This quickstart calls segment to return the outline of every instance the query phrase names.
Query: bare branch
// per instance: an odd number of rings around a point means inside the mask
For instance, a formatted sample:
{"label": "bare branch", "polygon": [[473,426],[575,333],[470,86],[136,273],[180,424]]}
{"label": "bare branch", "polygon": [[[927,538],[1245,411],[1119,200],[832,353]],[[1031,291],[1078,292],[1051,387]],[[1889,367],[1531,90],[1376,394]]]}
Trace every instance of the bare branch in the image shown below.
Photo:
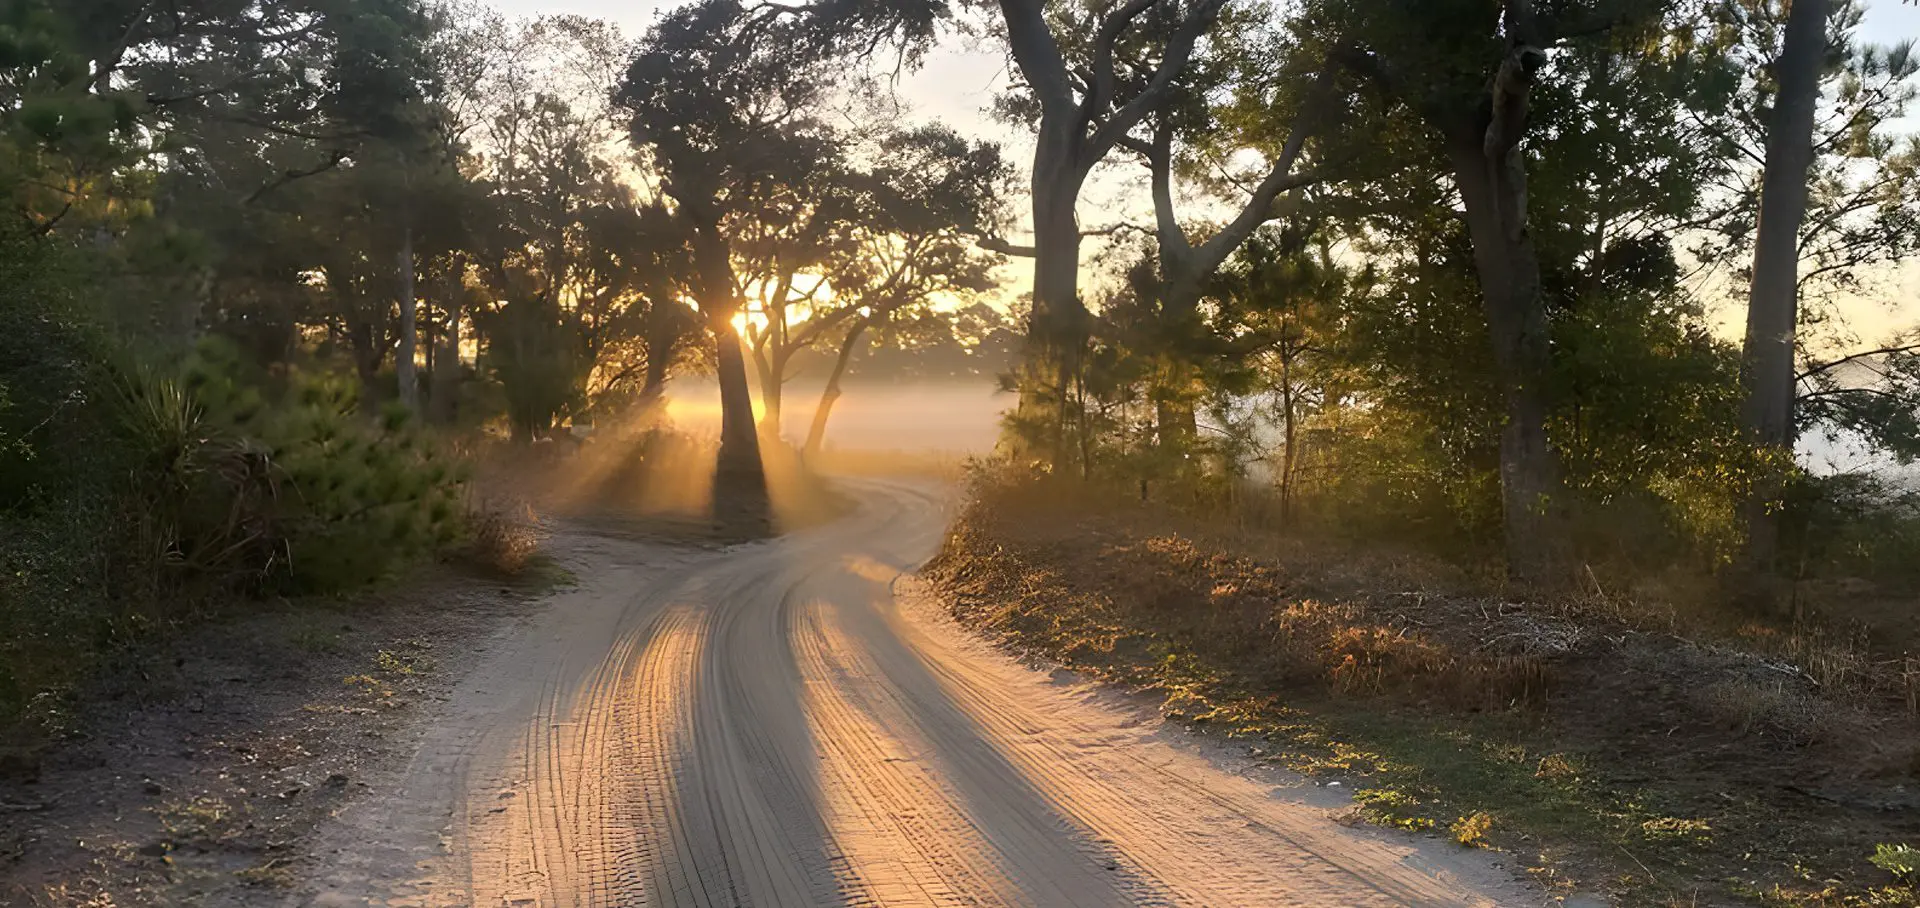
{"label": "bare branch", "polygon": [[1875,357],[1916,353],[1920,353],[1920,342],[1884,346],[1877,349],[1858,352],[1829,362],[1811,367],[1797,376],[1795,381],[1805,381],[1816,376],[1827,373],[1844,365]]}
{"label": "bare branch", "polygon": [[350,157],[348,151],[336,150],[329,154],[327,161],[308,169],[286,171],[278,178],[258,188],[244,200],[243,204],[251,205],[271,192],[297,180],[321,174],[336,168]]}

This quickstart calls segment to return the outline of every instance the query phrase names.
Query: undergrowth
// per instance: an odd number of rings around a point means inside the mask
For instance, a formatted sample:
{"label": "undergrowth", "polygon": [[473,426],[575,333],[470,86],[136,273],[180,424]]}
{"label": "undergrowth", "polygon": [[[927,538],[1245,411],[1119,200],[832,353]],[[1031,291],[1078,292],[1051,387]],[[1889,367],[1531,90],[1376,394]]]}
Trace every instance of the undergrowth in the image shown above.
{"label": "undergrowth", "polygon": [[1022,650],[1114,682],[1161,692],[1168,716],[1245,740],[1262,758],[1355,790],[1357,819],[1514,852],[1552,887],[1611,890],[1625,904],[1666,905],[1731,898],[1797,905],[1920,905],[1913,881],[1869,863],[1877,844],[1920,840],[1920,738],[1898,667],[1837,639],[1812,633],[1690,633],[1686,617],[1596,594],[1566,599],[1529,599],[1468,574],[1377,551],[1333,551],[1247,531],[1224,532],[1143,505],[1097,498],[1046,482],[984,473],[942,554],[930,567],[960,619]]}
{"label": "undergrowth", "polygon": [[[356,381],[324,367],[260,369],[229,343],[209,339],[182,361],[140,360],[83,323],[36,318],[30,307],[0,324],[0,388],[12,388],[12,410],[1,419],[0,488],[0,743],[0,773],[31,775],[43,746],[65,732],[74,695],[112,666],[132,663],[138,649],[212,615],[266,597],[332,596],[377,584],[462,545],[507,574],[522,571],[533,561],[532,538],[483,513],[476,522],[468,501],[466,461],[396,407],[363,405]],[[45,370],[64,376],[64,392],[45,385]]]}

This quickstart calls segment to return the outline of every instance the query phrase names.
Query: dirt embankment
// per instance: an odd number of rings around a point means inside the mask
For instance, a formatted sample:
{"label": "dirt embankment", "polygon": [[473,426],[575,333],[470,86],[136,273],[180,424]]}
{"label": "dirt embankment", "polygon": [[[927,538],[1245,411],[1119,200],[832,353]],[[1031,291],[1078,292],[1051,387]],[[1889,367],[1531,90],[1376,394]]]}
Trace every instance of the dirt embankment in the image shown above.
{"label": "dirt embankment", "polygon": [[194,629],[169,644],[130,654],[67,721],[62,739],[41,756],[38,767],[0,782],[0,905],[101,906],[259,904],[284,883],[285,868],[308,834],[343,803],[365,789],[376,770],[408,752],[421,716],[432,712],[469,654],[534,610],[541,588],[437,571],[398,588],[340,603],[260,603],[255,612]]}
{"label": "dirt embankment", "polygon": [[1169,714],[1262,739],[1269,760],[1359,788],[1360,817],[1514,851],[1550,883],[1612,889],[1624,904],[1918,904],[1915,890],[1869,862],[1878,844],[1920,843],[1920,729],[1912,711],[1913,678],[1863,652],[1804,636],[1717,640],[1637,620],[1628,604],[1604,601],[1542,602],[1493,595],[1446,571],[1410,570],[1405,560],[1319,550],[1280,540],[1235,539],[1165,513],[1048,500],[1031,489],[988,489],[968,510],[930,571],[962,621],[1014,647],[1117,682],[1163,691]]}

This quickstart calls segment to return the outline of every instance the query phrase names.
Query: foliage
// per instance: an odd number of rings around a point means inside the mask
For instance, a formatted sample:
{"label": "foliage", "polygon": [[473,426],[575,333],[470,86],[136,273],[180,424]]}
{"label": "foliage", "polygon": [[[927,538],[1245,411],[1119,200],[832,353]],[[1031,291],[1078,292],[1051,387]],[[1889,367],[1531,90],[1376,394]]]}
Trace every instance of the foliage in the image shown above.
{"label": "foliage", "polygon": [[114,487],[129,458],[115,445],[98,366],[112,346],[108,335],[83,303],[91,272],[60,247],[11,224],[0,229],[0,385],[6,388],[6,406],[0,409],[0,728],[27,712],[44,719],[51,705],[43,693],[76,674],[72,650],[76,642],[115,638],[122,629],[102,625],[103,610],[116,590],[109,578],[113,553],[97,543],[111,534],[115,516]]}
{"label": "foliage", "polygon": [[[28,742],[54,728],[60,697],[130,645],[233,594],[347,589],[426,553],[431,535],[456,529],[437,516],[458,484],[421,467],[426,449],[403,439],[399,421],[374,433],[348,408],[296,404],[264,393],[306,395],[313,382],[284,368],[291,343],[274,343],[276,309],[314,297],[301,270],[317,265],[286,250],[232,267],[258,246],[239,242],[280,221],[254,202],[405,135],[425,79],[407,49],[426,21],[418,6],[374,0],[316,4],[179,3],[162,13],[152,4],[24,2],[0,10],[0,186],[7,209],[0,227],[0,389],[0,654],[0,735]],[[247,346],[208,342],[224,359],[200,357],[192,375],[168,364],[194,322],[215,325]],[[355,438],[370,452],[356,466],[315,448],[322,433]]]}
{"label": "foliage", "polygon": [[[1375,3],[1307,11],[1223,12],[1222,35],[1180,80],[1188,93],[1122,142],[1153,170],[1157,244],[1114,272],[1078,374],[1020,373],[1028,402],[1008,423],[1015,450],[1065,452],[1052,469],[1165,485],[1171,498],[1253,499],[1223,488],[1274,486],[1286,525],[1420,541],[1454,551],[1490,551],[1513,516],[1501,497],[1514,379],[1491,343],[1485,251],[1460,213],[1463,189],[1446,150],[1458,117],[1484,111],[1484,62],[1501,56],[1492,31],[1466,24],[1496,7]],[[1547,506],[1578,559],[1719,570],[1746,538],[1744,503],[1761,479],[1792,467],[1749,445],[1740,422],[1739,352],[1713,331],[1715,296],[1690,267],[1730,267],[1751,237],[1758,147],[1770,85],[1761,65],[1778,51],[1779,4],[1677,3],[1652,17],[1600,3],[1568,5],[1547,25],[1555,50],[1532,77],[1522,143],[1527,230],[1548,354],[1533,386],[1559,490]],[[1837,16],[1813,228],[1804,240],[1808,294],[1865,291],[1874,268],[1905,258],[1907,151],[1887,132],[1908,98],[1914,70],[1906,48],[1873,48],[1855,39],[1858,8]],[[1837,358],[1804,358],[1800,426],[1905,461],[1916,438],[1912,340],[1901,336],[1878,349]],[[1185,219],[1170,204],[1180,187],[1239,203],[1264,178],[1292,186],[1273,206],[1215,223]],[[1891,577],[1901,536],[1872,521],[1889,543],[1869,560],[1862,545],[1821,546],[1805,533],[1795,555],[1814,573],[1866,568]],[[1211,274],[1191,310],[1182,299],[1182,270],[1208,236],[1233,238],[1243,217],[1268,220]],[[1787,508],[1848,538],[1833,507],[1865,519],[1838,484],[1804,482]],[[1315,112],[1315,93],[1341,98],[1338,116]],[[1277,169],[1242,171],[1250,150]],[[1007,110],[1035,117],[1018,88]]]}
{"label": "foliage", "polygon": [[1920,850],[1905,844],[1895,845],[1883,843],[1876,845],[1875,852],[1869,859],[1872,864],[1904,880],[1913,881],[1920,879]]}
{"label": "foliage", "polygon": [[142,462],[132,484],[139,543],[152,554],[165,590],[181,586],[241,591],[336,592],[367,584],[454,541],[460,533],[462,467],[415,430],[405,409],[391,404],[373,421],[360,418],[353,383],[340,377],[289,370],[271,384],[244,381],[244,365],[229,345],[208,341],[177,378],[150,374],[127,379],[124,426]]}
{"label": "foliage", "polygon": [[1920,571],[1911,554],[1920,543],[1920,492],[1873,475],[1841,474],[1828,476],[1800,475],[1789,488],[1783,508],[1783,546],[1796,557],[1793,565],[1796,575],[1818,574],[1840,577],[1869,577],[1909,587],[1920,580]]}

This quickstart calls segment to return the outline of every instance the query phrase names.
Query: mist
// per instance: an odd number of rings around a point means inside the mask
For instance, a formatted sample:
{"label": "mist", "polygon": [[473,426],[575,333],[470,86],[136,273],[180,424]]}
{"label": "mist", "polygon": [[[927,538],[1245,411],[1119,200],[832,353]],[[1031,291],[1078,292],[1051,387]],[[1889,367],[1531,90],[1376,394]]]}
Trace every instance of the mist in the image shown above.
{"label": "mist", "polygon": [[[867,383],[849,381],[834,408],[824,442],[828,450],[978,455],[992,451],[1000,435],[1000,419],[1016,400],[986,381]],[[720,399],[717,383],[707,379],[675,382],[669,393],[668,415],[678,429],[698,434],[718,434],[720,427]],[[803,376],[786,384],[781,423],[782,436],[797,443],[806,437],[819,397],[822,382]],[[753,395],[756,419],[765,412],[759,393]]]}

